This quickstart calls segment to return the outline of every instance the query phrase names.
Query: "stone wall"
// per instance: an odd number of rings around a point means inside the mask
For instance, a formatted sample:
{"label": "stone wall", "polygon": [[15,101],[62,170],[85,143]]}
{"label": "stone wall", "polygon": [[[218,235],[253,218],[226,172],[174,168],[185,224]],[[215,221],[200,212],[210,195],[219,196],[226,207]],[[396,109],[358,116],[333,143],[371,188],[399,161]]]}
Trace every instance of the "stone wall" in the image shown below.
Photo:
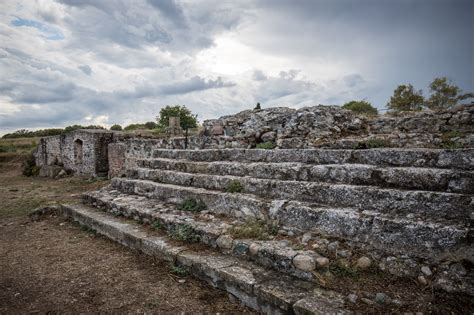
{"label": "stone wall", "polygon": [[36,165],[41,167],[40,175],[53,177],[57,176],[61,170],[79,175],[102,176],[106,176],[109,168],[108,157],[108,144],[113,142],[113,132],[102,130],[77,130],[65,135],[54,136],[42,138],[35,154]]}
{"label": "stone wall", "polygon": [[474,147],[474,105],[463,105],[447,110],[435,112],[431,111],[425,111],[413,113],[405,113],[399,117],[384,115],[377,116],[373,118],[357,115],[338,106],[320,106],[302,108],[297,110],[289,108],[272,108],[261,110],[247,110],[231,116],[224,116],[218,119],[204,121],[204,146],[208,148],[251,148],[262,142],[274,142],[278,148],[316,148],[320,147],[341,148],[362,148],[373,145],[393,147]]}

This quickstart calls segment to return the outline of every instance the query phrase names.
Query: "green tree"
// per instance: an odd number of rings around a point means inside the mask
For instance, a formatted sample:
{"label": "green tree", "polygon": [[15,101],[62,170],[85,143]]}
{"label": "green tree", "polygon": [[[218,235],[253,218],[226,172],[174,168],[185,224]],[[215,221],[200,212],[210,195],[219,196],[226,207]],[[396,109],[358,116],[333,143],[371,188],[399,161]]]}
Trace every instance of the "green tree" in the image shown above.
{"label": "green tree", "polygon": [[447,77],[440,77],[434,79],[429,86],[431,94],[429,99],[426,102],[427,107],[431,109],[437,109],[446,108],[457,104],[461,100],[474,97],[474,94],[472,93],[461,94],[462,90],[457,86],[452,83]]}
{"label": "green tree", "polygon": [[156,123],[152,121],[148,122],[147,122],[143,125],[147,128],[145,129],[153,130],[151,129],[156,129],[158,127],[157,123]]}
{"label": "green tree", "polygon": [[359,101],[357,101],[353,100],[353,101],[348,102],[343,105],[342,108],[347,109],[359,114],[363,114],[371,116],[379,114],[376,108],[372,106],[369,102],[363,100]]}
{"label": "green tree", "polygon": [[424,99],[422,95],[422,90],[415,91],[412,85],[408,84],[409,85],[399,85],[394,91],[394,93],[387,105],[390,110],[397,111],[414,111],[421,110],[424,102]]}
{"label": "green tree", "polygon": [[261,108],[261,106],[259,102],[255,105],[257,106],[253,109],[256,110],[260,110]]}
{"label": "green tree", "polygon": [[117,131],[122,131],[122,126],[117,124],[115,124],[111,126],[110,129],[110,130]]}
{"label": "green tree", "polygon": [[186,130],[190,128],[195,128],[198,126],[197,115],[192,114],[190,110],[186,106],[182,105],[177,105],[173,106],[167,106],[161,109],[158,117],[156,118],[158,123],[158,128],[165,128],[169,126],[169,117],[180,117],[180,124],[183,129]]}

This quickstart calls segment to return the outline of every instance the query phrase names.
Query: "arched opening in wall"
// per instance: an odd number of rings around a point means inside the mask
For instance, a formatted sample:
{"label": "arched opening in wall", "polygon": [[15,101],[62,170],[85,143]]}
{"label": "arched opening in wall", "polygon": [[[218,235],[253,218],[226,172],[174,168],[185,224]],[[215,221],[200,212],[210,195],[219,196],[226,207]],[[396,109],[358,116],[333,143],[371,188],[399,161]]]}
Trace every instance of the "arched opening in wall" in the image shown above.
{"label": "arched opening in wall", "polygon": [[83,141],[79,139],[76,139],[74,142],[74,158],[75,164],[82,164],[83,160]]}

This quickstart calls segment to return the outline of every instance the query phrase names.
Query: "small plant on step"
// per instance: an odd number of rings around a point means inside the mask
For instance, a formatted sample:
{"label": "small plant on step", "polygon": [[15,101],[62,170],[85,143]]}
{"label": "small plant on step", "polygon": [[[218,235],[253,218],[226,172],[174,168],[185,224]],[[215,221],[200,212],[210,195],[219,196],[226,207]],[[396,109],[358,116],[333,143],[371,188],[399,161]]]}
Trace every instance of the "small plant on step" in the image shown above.
{"label": "small plant on step", "polygon": [[181,225],[176,225],[174,228],[169,231],[169,236],[173,239],[177,240],[191,243],[195,243],[200,241],[200,235],[195,231],[193,227],[187,224],[179,224]]}
{"label": "small plant on step", "polygon": [[359,277],[359,273],[356,269],[351,267],[350,265],[346,265],[343,263],[339,261],[336,262],[330,265],[329,269],[331,273],[338,277],[346,277],[353,278],[355,279]]}
{"label": "small plant on step", "polygon": [[256,144],[256,148],[259,149],[264,149],[268,150],[273,149],[277,146],[276,145],[275,143],[271,141],[269,141],[265,142]]}
{"label": "small plant on step", "polygon": [[176,265],[172,264],[170,267],[170,271],[171,273],[180,277],[185,277],[189,275],[189,270],[186,266]]}
{"label": "small plant on step", "polygon": [[389,141],[385,139],[381,139],[373,138],[375,139],[370,139],[363,142],[359,142],[356,146],[355,149],[367,149],[380,148],[389,147],[391,146],[390,141]]}
{"label": "small plant on step", "polygon": [[278,228],[275,224],[271,223],[270,224],[262,220],[256,219],[248,219],[244,224],[235,226],[231,228],[230,233],[235,239],[251,239],[268,240],[273,236],[277,234]]}
{"label": "small plant on step", "polygon": [[226,192],[231,193],[239,193],[243,192],[244,188],[242,184],[237,180],[234,180],[230,181],[226,188]]}
{"label": "small plant on step", "polygon": [[157,220],[153,222],[152,227],[156,230],[162,230],[163,228],[163,224],[159,221]]}
{"label": "small plant on step", "polygon": [[458,131],[449,131],[451,132],[446,132],[441,135],[441,147],[445,149],[458,149],[463,148],[463,144],[455,141],[459,139],[464,137],[466,136],[462,133]]}
{"label": "small plant on step", "polygon": [[178,209],[183,211],[198,212],[202,211],[207,209],[207,205],[201,200],[200,199],[198,200],[194,198],[186,198],[180,205],[179,203]]}

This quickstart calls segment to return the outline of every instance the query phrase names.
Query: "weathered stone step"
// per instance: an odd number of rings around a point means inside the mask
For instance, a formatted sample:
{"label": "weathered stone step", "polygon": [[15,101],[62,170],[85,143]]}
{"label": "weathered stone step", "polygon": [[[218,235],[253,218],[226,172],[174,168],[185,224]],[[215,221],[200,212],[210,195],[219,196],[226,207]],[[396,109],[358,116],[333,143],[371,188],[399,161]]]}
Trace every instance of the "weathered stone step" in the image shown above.
{"label": "weathered stone step", "polygon": [[[270,214],[271,218],[283,226],[291,228],[298,232],[307,231],[316,231],[320,234],[328,236],[336,237],[340,240],[348,240],[359,248],[363,247],[367,250],[375,249],[390,254],[409,254],[413,256],[436,260],[441,252],[461,247],[467,243],[468,229],[454,226],[449,226],[420,221],[411,221],[404,219],[392,219],[377,213],[364,212],[360,213],[347,209],[312,207],[306,204],[292,201],[283,203],[275,207]],[[85,202],[96,207],[103,208],[112,213],[150,223],[157,220],[168,229],[172,229],[182,224],[190,225],[198,233],[202,236],[200,241],[214,248],[218,246],[217,239],[236,226],[243,226],[244,221],[232,221],[222,217],[215,217],[207,212],[203,214],[194,214],[187,211],[178,211],[174,205],[160,203],[142,196],[130,195],[123,194],[109,188],[105,188],[99,191],[87,193],[83,195]],[[302,251],[287,249],[295,239],[289,238],[286,245],[282,245],[272,242],[262,242],[253,240],[234,240],[234,254],[250,259],[261,257],[264,265],[306,279],[312,279],[312,275],[298,270],[292,266],[291,259],[297,254],[302,254]],[[266,251],[260,255],[248,256],[248,250],[252,243],[256,243]]]}
{"label": "weathered stone step", "polygon": [[280,163],[252,162],[244,163],[233,161],[196,162],[192,161],[156,158],[154,159],[138,158],[129,160],[129,165],[143,168],[160,169],[191,173],[198,173],[215,175],[250,176],[255,178],[285,180],[308,181],[362,185],[369,185],[385,187],[394,187],[408,189],[416,189],[432,191],[441,191],[474,194],[474,172],[433,168],[407,167],[378,167],[373,165],[359,164],[329,164],[319,165],[285,162]]}
{"label": "weathered stone step", "polygon": [[183,186],[188,186],[210,190],[226,191],[232,184],[238,182],[244,193],[251,194],[264,198],[296,200],[340,207],[350,207],[362,210],[371,210],[387,214],[403,216],[408,215],[421,216],[432,219],[456,220],[458,222],[468,222],[474,204],[472,196],[459,194],[438,192],[414,191],[380,188],[372,186],[319,183],[314,182],[273,180],[248,177],[225,176],[187,173],[154,169],[137,168],[128,170],[128,177],[156,181],[162,183]]}
{"label": "weathered stone step", "polygon": [[395,166],[406,167],[410,166],[421,167],[446,168],[469,170],[474,170],[474,149],[457,149],[453,150],[431,149],[400,149],[394,148],[359,150],[338,150],[316,149],[284,149],[272,150],[250,149],[216,149],[194,150],[178,150],[156,149],[150,149],[148,154],[135,154],[131,151],[127,157],[136,157],[178,159],[183,159],[193,161],[228,161],[251,162],[270,162],[274,163],[289,162],[293,162],[317,164],[343,164],[348,163],[363,164],[385,166]]}
{"label": "weathered stone step", "polygon": [[[232,231],[236,228],[249,228],[249,223],[254,227],[265,223],[256,221],[248,222],[217,217],[205,211],[197,213],[177,210],[176,206],[170,204],[158,203],[154,200],[139,196],[123,194],[109,188],[105,188],[98,191],[83,194],[83,203],[102,209],[113,214],[131,218],[137,221],[146,223],[167,231],[171,236],[186,232],[185,238],[202,243],[217,249],[226,254],[252,261],[262,266],[288,274],[304,280],[314,281],[314,276],[312,272],[316,267],[324,268],[328,266],[330,260],[312,250],[300,250],[293,248],[301,244],[297,242],[297,238],[287,238],[276,240],[276,226],[273,234],[267,234],[263,232],[254,239],[241,239],[232,237]],[[306,260],[307,264],[297,264],[302,260]],[[319,260],[320,265],[316,265]]]}
{"label": "weathered stone step", "polygon": [[[445,251],[455,249],[462,245],[467,238],[469,228],[457,225],[450,225],[443,221],[438,224],[422,217],[418,219],[414,217],[408,217],[404,219],[398,219],[376,212],[364,211],[348,208],[333,208],[300,202],[284,200],[267,201],[256,198],[252,199],[244,194],[233,194],[158,183],[142,180],[120,179],[116,178],[112,180],[112,187],[126,194],[136,194],[173,203],[181,203],[187,198],[193,198],[204,201],[212,213],[221,214],[233,217],[243,217],[248,216],[264,218],[268,221],[276,220],[283,227],[292,229],[297,233],[312,231],[320,232],[332,237],[350,240],[362,247],[376,248],[387,253],[403,253],[415,256],[433,259],[436,255]],[[241,206],[247,203],[252,206],[252,201],[258,201],[259,207],[250,208]],[[226,203],[226,197],[231,201]]]}
{"label": "weathered stone step", "polygon": [[241,261],[232,257],[210,251],[197,250],[185,245],[175,245],[165,236],[154,235],[142,226],[117,218],[84,205],[66,205],[61,208],[64,215],[123,245],[143,252],[147,254],[187,268],[193,275],[206,281],[215,287],[226,291],[247,306],[263,313],[270,314],[345,314],[350,312],[344,302],[344,298],[336,292],[323,289],[312,283],[294,279],[277,272],[264,269],[253,263]]}

